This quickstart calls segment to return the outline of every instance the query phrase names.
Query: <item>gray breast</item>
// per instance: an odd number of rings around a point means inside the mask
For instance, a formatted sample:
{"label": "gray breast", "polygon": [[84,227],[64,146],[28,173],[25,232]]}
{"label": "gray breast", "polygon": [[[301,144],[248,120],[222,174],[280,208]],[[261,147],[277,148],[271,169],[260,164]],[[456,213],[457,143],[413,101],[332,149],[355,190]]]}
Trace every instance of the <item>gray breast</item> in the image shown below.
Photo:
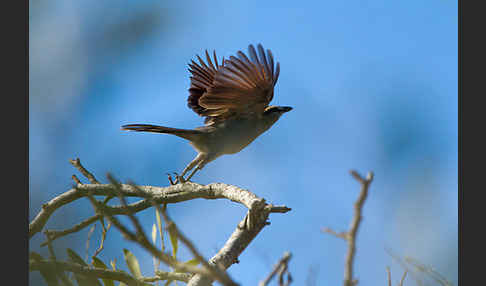
{"label": "gray breast", "polygon": [[220,154],[231,154],[239,152],[266,130],[257,125],[257,120],[251,119],[239,119],[225,122],[224,125],[219,126],[212,134],[210,142],[211,145],[210,150],[216,150]]}

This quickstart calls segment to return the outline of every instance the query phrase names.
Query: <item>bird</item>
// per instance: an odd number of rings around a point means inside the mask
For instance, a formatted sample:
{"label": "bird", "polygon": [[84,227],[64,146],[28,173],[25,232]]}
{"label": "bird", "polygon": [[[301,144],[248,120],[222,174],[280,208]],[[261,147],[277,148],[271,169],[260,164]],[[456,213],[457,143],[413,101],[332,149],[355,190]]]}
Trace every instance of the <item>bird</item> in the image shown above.
{"label": "bird", "polygon": [[[248,47],[248,55],[240,51],[225,60],[224,56],[219,64],[215,49],[211,60],[210,54],[205,49],[206,62],[197,54],[198,63],[193,60],[189,63],[190,81],[189,95],[187,99],[187,106],[200,116],[205,118],[203,126],[192,129],[183,129],[147,124],[129,124],[121,126],[122,130],[171,134],[187,140],[197,152],[196,157],[185,167],[180,175],[175,173],[177,179],[174,183],[168,173],[170,184],[183,183],[189,180],[208,163],[223,155],[238,153],[275,124],[283,114],[293,110],[291,106],[279,106],[269,105],[274,96],[274,88],[280,75],[280,66],[279,61],[275,64],[272,52],[268,49],[265,51],[262,45],[258,44],[256,49],[251,43]],[[185,178],[183,177],[191,170],[193,171]]]}

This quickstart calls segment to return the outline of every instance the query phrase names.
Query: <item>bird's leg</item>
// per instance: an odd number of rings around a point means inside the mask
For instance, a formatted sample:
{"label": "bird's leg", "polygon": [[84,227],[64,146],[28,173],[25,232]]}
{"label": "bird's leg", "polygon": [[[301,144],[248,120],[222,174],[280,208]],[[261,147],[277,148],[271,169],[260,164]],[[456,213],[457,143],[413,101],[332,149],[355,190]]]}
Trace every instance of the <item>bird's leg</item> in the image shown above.
{"label": "bird's leg", "polygon": [[168,178],[171,185],[175,185],[177,182],[177,178],[175,182],[173,180],[170,174],[168,172],[167,174]]}
{"label": "bird's leg", "polygon": [[199,166],[195,168],[194,169],[189,176],[185,179],[183,180],[188,181],[189,181],[196,172],[196,171],[200,170]]}
{"label": "bird's leg", "polygon": [[203,159],[204,155],[203,153],[199,153],[186,167],[182,172],[180,176],[180,177],[184,177],[185,174],[192,169]]}
{"label": "bird's leg", "polygon": [[205,159],[208,157],[206,156],[204,157],[203,157],[197,166],[185,180],[185,181],[189,181],[192,177],[197,171],[202,169],[205,165],[206,163]]}
{"label": "bird's leg", "polygon": [[184,183],[185,181],[182,176],[178,175],[178,173],[174,172],[173,171],[175,178],[175,180],[173,180],[172,176],[168,173],[167,173],[169,181],[171,185],[175,185],[179,183]]}
{"label": "bird's leg", "polygon": [[203,153],[199,153],[185,168],[179,176],[176,172],[175,175],[176,179],[175,182],[173,181],[171,176],[169,175],[168,175],[171,185],[173,185],[179,183],[183,183],[188,180],[184,179],[184,177],[185,174],[192,169],[204,158],[204,154]]}

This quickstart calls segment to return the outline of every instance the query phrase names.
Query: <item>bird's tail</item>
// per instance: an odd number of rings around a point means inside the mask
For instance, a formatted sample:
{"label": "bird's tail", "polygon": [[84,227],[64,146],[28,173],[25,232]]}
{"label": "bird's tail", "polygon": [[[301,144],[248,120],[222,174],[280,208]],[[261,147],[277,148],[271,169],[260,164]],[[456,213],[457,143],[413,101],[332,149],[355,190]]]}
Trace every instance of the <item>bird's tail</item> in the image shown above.
{"label": "bird's tail", "polygon": [[199,137],[202,133],[201,131],[197,130],[180,129],[161,126],[146,124],[130,124],[121,126],[121,130],[126,130],[144,132],[148,132],[161,133],[172,134],[177,136],[191,141]]}

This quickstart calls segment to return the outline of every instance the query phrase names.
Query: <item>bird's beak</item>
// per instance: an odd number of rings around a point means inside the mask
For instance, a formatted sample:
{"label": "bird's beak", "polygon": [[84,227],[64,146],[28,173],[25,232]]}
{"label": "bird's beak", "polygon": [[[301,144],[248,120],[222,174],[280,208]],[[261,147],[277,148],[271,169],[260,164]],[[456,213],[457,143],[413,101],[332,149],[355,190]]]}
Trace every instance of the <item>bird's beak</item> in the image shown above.
{"label": "bird's beak", "polygon": [[280,108],[283,112],[288,112],[292,110],[293,108],[289,106],[284,106]]}

